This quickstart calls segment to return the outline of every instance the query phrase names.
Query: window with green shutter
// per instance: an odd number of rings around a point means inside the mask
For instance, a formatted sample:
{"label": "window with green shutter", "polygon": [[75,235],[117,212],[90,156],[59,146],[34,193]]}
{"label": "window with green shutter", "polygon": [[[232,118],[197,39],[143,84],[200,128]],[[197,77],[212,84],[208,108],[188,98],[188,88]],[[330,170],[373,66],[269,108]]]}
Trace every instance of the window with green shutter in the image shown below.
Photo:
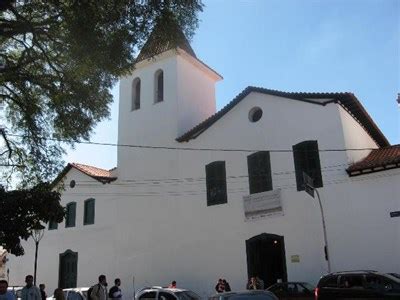
{"label": "window with green shutter", "polygon": [[84,205],[84,225],[87,225],[94,224],[95,220],[95,199],[92,198],[90,199],[85,200]]}
{"label": "window with green shutter", "polygon": [[75,227],[76,211],[76,202],[71,202],[67,204],[66,209],[66,220],[65,227]]}
{"label": "window with green shutter", "polygon": [[270,157],[270,153],[267,151],[260,151],[247,156],[248,167],[249,185],[250,194],[261,193],[259,192],[269,191],[273,189],[271,170]]}
{"label": "window with green shutter", "polygon": [[318,188],[323,186],[321,169],[320,162],[318,145],[317,141],[304,141],[293,146],[293,153],[295,169],[296,177],[297,190],[300,191],[305,189],[304,185],[303,176],[303,171],[314,180],[314,187]]}
{"label": "window with green shutter", "polygon": [[58,229],[58,223],[54,221],[49,221],[48,231],[49,230],[54,230]]}
{"label": "window with green shutter", "polygon": [[207,206],[209,206],[227,203],[227,191],[226,176],[225,161],[216,161],[206,165],[206,177],[207,199]]}

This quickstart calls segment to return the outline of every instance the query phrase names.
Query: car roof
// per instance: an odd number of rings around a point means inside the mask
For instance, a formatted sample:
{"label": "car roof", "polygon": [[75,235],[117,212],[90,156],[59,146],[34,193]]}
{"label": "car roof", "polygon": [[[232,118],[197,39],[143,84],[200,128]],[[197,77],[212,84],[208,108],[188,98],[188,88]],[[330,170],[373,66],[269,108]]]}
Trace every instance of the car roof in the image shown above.
{"label": "car roof", "polygon": [[273,286],[283,284],[310,284],[310,283],[303,281],[288,281],[290,282],[286,282],[276,283],[270,286]]}
{"label": "car roof", "polygon": [[228,296],[233,295],[238,295],[255,294],[261,294],[263,293],[270,294],[272,293],[266,290],[245,290],[243,291],[229,292],[217,293],[211,296],[212,297]]}
{"label": "car roof", "polygon": [[187,289],[175,288],[153,287],[148,287],[150,288],[145,288],[141,289],[139,293],[146,292],[157,291],[161,290],[173,292],[179,292],[188,291]]}

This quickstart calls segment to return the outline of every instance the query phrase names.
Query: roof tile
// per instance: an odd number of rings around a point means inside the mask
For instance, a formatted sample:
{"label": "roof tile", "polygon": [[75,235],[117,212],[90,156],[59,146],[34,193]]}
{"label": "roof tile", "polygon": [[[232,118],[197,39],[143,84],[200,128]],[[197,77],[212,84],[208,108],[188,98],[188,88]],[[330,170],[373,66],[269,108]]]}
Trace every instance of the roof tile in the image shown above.
{"label": "roof tile", "polygon": [[[371,151],[368,156],[360,161],[353,164],[346,171],[351,175],[360,175],[366,173],[377,171],[373,169],[380,168],[387,168],[389,165],[391,169],[392,168],[400,167],[400,144],[390,146],[374,150]],[[356,172],[358,174],[352,174]]]}

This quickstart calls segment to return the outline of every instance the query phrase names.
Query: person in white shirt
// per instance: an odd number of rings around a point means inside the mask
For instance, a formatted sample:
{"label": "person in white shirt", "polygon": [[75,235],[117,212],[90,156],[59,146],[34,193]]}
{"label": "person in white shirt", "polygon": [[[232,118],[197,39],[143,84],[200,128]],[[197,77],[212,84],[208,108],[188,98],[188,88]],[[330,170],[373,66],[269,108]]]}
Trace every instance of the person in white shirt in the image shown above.
{"label": "person in white shirt", "polygon": [[25,279],[26,285],[22,290],[21,293],[21,300],[42,300],[41,298],[41,294],[39,288],[33,285],[33,276],[31,275],[27,275]]}
{"label": "person in white shirt", "polygon": [[100,275],[99,278],[99,283],[94,286],[92,292],[91,290],[90,296],[91,300],[108,300],[107,285],[106,276],[104,275]]}

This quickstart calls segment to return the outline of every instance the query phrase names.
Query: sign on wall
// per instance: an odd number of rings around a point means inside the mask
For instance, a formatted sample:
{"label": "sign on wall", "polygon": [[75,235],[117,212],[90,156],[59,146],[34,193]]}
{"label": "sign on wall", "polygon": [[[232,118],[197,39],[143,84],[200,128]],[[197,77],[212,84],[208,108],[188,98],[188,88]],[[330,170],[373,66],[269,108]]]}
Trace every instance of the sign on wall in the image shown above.
{"label": "sign on wall", "polygon": [[300,261],[300,255],[291,255],[291,262],[294,263],[299,263]]}
{"label": "sign on wall", "polygon": [[390,217],[392,218],[396,217],[400,217],[400,211],[392,211],[394,212],[390,212]]}
{"label": "sign on wall", "polygon": [[247,221],[262,218],[273,215],[283,215],[283,212],[281,200],[281,189],[276,189],[278,190],[269,191],[255,194],[246,196],[243,197],[244,203],[244,208],[245,220]]}

